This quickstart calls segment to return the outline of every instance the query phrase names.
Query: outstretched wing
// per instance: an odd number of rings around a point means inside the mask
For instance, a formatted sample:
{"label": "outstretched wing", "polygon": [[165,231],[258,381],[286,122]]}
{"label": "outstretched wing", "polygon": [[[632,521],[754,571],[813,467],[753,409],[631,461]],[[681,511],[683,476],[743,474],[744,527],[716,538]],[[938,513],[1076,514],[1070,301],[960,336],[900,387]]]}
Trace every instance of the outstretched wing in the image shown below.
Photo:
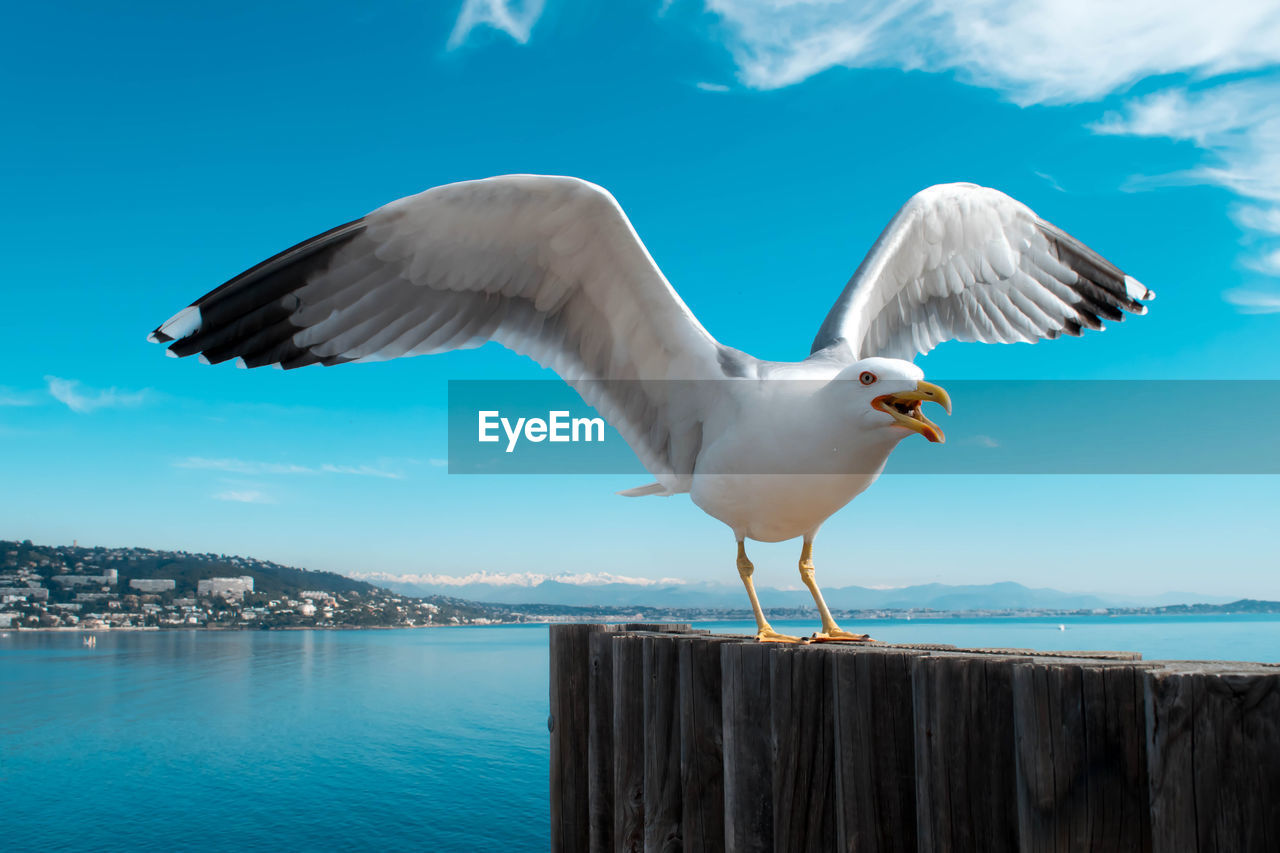
{"label": "outstretched wing", "polygon": [[1079,336],[1084,328],[1103,329],[1103,320],[1121,320],[1125,312],[1146,313],[1141,301],[1153,299],[1155,294],[1074,238],[1036,216],[1028,207],[996,190],[965,183],[933,186],[915,195],[892,219],[852,278],[820,328],[812,349],[850,360],[876,355],[910,360],[947,340],[1005,343],[1055,338],[1064,333]]}
{"label": "outstretched wing", "polygon": [[296,367],[374,361],[474,347],[492,339],[557,371],[616,427],[645,464],[659,478],[689,474],[702,438],[697,401],[674,393],[669,379],[723,378],[718,359],[722,348],[705,330],[663,276],[613,197],[599,186],[567,177],[507,176],[441,186],[398,201],[282,252],[202,297],[151,334],[177,357],[198,354],[210,364],[235,359],[242,366]]}

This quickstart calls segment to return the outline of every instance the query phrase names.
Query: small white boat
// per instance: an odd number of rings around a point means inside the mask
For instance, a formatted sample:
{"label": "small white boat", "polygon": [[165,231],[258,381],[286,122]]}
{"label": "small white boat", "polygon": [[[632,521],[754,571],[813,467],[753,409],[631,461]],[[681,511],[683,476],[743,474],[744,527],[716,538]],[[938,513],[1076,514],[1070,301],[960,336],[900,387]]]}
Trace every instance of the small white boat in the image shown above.
{"label": "small white boat", "polygon": [[88,648],[92,648],[96,647],[96,636],[90,635],[92,636],[85,637],[83,641],[83,645]]}

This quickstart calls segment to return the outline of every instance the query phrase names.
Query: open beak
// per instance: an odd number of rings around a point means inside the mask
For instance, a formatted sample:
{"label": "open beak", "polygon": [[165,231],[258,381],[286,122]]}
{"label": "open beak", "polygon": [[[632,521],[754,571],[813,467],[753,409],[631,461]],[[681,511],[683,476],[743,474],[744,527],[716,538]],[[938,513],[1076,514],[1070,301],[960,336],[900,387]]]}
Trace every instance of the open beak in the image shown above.
{"label": "open beak", "polygon": [[897,424],[922,435],[930,442],[945,443],[945,436],[941,429],[921,413],[921,403],[926,402],[935,402],[941,404],[949,415],[952,410],[951,398],[944,389],[931,383],[919,381],[915,390],[878,396],[872,400],[871,405],[876,409],[891,415]]}

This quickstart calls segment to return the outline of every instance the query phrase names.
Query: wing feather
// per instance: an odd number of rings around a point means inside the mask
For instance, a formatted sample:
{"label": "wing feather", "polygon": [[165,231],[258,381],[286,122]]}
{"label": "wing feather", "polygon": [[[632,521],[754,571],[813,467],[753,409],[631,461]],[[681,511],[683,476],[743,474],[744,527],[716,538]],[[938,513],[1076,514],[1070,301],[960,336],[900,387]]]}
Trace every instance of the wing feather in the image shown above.
{"label": "wing feather", "polygon": [[685,490],[702,440],[698,395],[675,395],[661,380],[724,378],[719,357],[724,348],[707,333],[660,272],[613,197],[597,186],[569,177],[507,176],[438,187],[393,203],[278,254],[206,295],[151,333],[179,357],[195,354],[212,363],[235,359],[247,367],[274,365],[284,368],[373,361],[473,347],[494,340],[557,371],[612,423],[669,491]]}
{"label": "wing feather", "polygon": [[874,355],[911,359],[947,340],[994,342],[1033,342],[1066,334],[1079,335],[1083,328],[1102,329],[1104,320],[1122,320],[1126,312],[1142,314],[1153,293],[1079,241],[1036,216],[1029,208],[1000,192],[968,183],[934,186],[917,194],[900,210],[880,236],[826,318],[814,342],[812,352],[828,351],[848,360]]}

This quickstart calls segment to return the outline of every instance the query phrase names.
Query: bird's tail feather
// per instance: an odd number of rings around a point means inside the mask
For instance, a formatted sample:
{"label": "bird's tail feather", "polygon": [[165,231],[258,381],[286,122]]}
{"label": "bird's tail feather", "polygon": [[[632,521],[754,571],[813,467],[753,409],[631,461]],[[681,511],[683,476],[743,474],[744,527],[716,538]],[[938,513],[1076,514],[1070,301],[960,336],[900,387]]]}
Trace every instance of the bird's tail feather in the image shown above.
{"label": "bird's tail feather", "polygon": [[637,497],[654,495],[667,496],[671,493],[661,483],[655,482],[647,485],[617,492],[618,495],[629,497]]}

